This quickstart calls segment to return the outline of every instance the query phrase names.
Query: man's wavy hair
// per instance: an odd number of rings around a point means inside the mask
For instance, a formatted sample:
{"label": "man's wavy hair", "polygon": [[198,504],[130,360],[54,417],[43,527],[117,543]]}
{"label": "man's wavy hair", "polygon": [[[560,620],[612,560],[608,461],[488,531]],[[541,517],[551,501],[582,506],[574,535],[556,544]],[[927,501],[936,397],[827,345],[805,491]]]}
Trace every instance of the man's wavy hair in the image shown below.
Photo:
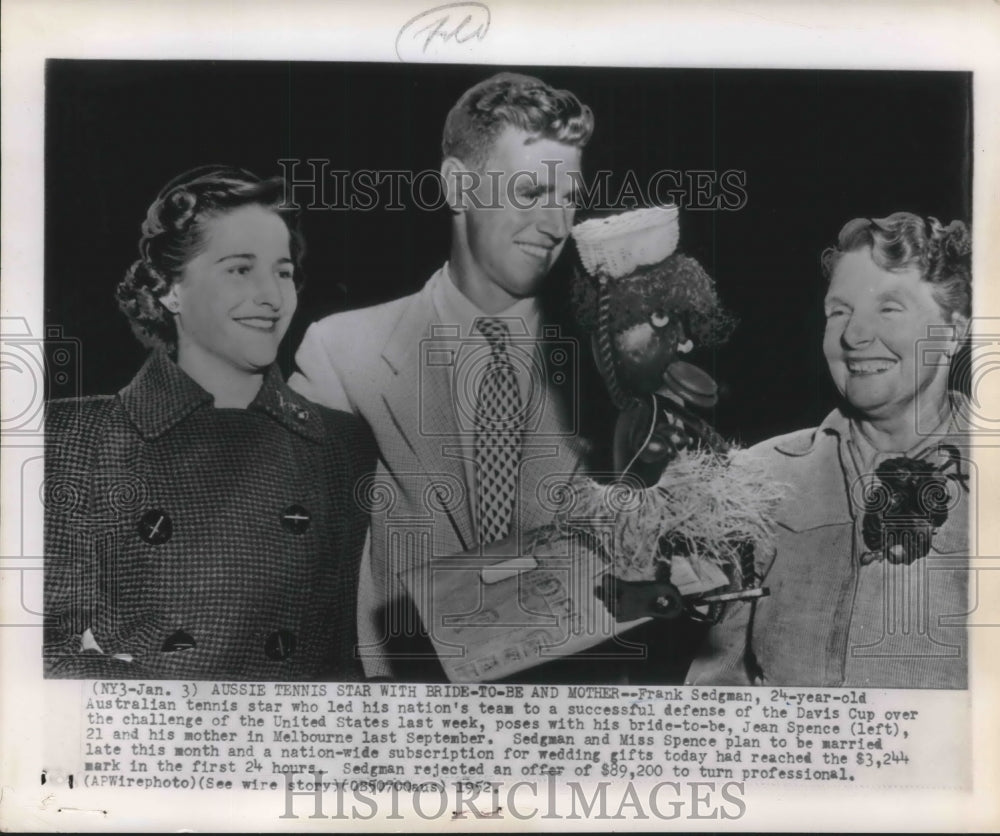
{"label": "man's wavy hair", "polygon": [[490,77],[467,90],[453,107],[446,118],[442,141],[442,156],[458,158],[471,168],[482,168],[499,134],[509,126],[521,129],[537,139],[548,139],[579,148],[585,147],[593,133],[594,119],[591,109],[569,91],[555,89],[537,78],[520,74],[505,72]]}
{"label": "man's wavy hair", "polygon": [[821,256],[824,276],[828,282],[836,265],[844,254],[864,248],[870,248],[873,262],[884,270],[895,271],[916,267],[922,280],[931,284],[933,297],[949,319],[955,314],[971,318],[971,237],[966,224],[956,219],[945,226],[932,216],[926,219],[908,212],[897,212],[880,219],[856,218],[843,225],[836,246],[826,249]]}
{"label": "man's wavy hair", "polygon": [[133,263],[116,289],[116,298],[136,337],[147,347],[165,349],[173,355],[176,350],[177,335],[173,317],[160,301],[190,261],[203,250],[208,220],[248,205],[257,205],[275,212],[284,221],[290,232],[290,252],[295,268],[296,287],[301,285],[299,267],[304,248],[295,213],[285,207],[285,181],[279,177],[264,180],[243,169],[219,165],[207,165],[185,172],[163,187],[149,208],[142,224],[138,247],[140,257]]}

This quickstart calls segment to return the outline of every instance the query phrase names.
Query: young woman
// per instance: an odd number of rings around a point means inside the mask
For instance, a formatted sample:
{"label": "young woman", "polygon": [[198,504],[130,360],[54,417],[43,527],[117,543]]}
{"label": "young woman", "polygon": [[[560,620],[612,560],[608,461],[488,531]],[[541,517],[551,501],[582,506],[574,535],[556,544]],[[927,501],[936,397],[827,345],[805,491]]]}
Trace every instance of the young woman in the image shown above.
{"label": "young woman", "polygon": [[360,678],[355,656],[357,576],[369,516],[355,502],[355,485],[374,467],[375,449],[367,427],[355,416],[314,405],[287,388],[274,362],[296,306],[299,241],[281,204],[284,184],[235,169],[213,166],[190,171],[165,186],[148,210],[139,245],[140,256],[118,287],[117,299],[138,338],[154,350],[131,383],[115,395],[51,402],[47,411],[46,492],[45,662],[48,677],[292,680]]}

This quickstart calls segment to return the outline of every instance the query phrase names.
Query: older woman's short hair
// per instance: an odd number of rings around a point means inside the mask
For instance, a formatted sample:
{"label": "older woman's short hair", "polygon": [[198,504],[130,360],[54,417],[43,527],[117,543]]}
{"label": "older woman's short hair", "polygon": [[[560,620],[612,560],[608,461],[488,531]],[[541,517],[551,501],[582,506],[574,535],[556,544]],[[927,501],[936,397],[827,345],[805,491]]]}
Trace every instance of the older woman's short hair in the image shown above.
{"label": "older woman's short hair", "polygon": [[555,89],[539,79],[527,75],[505,72],[493,76],[475,85],[464,93],[448,114],[443,131],[442,150],[444,157],[456,157],[471,167],[479,168],[484,165],[496,139],[505,128],[512,126],[539,137],[582,148],[587,144],[593,132],[594,118],[591,110],[570,91]]}
{"label": "older woman's short hair", "polygon": [[856,218],[844,225],[839,234],[837,245],[824,251],[822,257],[824,276],[829,280],[836,265],[844,254],[864,248],[870,248],[873,262],[884,270],[895,271],[916,267],[922,280],[931,284],[934,298],[949,318],[956,313],[966,318],[971,317],[971,237],[966,224],[956,219],[945,226],[932,216],[926,219],[908,212],[897,212],[883,219]]}
{"label": "older woman's short hair", "polygon": [[[273,211],[283,219],[290,232],[290,252],[297,269],[303,254],[303,243],[297,229],[295,212],[285,207],[285,181],[279,177],[264,180],[243,169],[217,165],[209,165],[190,170],[171,180],[159,193],[149,208],[141,229],[141,236],[138,247],[140,256],[131,266],[115,291],[118,305],[127,318],[136,337],[146,346],[165,348],[172,353],[176,350],[177,336],[173,318],[160,301],[189,262],[201,252],[205,242],[206,221],[244,206],[259,205]],[[300,282],[300,273],[296,268],[296,283]]]}

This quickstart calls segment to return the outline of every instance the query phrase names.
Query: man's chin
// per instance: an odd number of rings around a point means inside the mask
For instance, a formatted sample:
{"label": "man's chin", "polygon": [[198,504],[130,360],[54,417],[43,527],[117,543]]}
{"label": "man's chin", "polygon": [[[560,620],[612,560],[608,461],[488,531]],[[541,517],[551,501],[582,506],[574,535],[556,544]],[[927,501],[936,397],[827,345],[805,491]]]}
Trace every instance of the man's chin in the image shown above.
{"label": "man's chin", "polygon": [[541,291],[548,271],[520,279],[508,283],[504,289],[511,296],[519,300],[533,297],[538,295]]}

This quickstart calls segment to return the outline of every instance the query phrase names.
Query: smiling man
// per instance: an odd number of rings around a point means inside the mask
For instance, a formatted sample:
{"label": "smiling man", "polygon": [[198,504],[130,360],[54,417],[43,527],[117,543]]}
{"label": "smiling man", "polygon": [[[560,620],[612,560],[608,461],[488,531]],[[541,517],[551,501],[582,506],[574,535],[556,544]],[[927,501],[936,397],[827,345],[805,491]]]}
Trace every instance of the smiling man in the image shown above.
{"label": "smiling man", "polygon": [[580,465],[580,446],[573,443],[575,409],[569,375],[556,366],[568,363],[557,336],[546,327],[537,296],[568,238],[574,215],[572,190],[593,125],[593,113],[574,96],[523,74],[499,73],[466,91],[448,114],[443,132],[441,176],[451,213],[450,258],[416,294],[378,306],[328,317],[310,328],[296,357],[299,372],[290,379],[291,386],[318,403],[359,413],[373,427],[380,449],[377,498],[359,592],[360,651],[367,675],[418,680],[438,679],[440,671],[404,596],[398,573],[432,557],[467,552],[546,522],[549,516],[534,499],[542,477],[550,473],[571,473]]}

